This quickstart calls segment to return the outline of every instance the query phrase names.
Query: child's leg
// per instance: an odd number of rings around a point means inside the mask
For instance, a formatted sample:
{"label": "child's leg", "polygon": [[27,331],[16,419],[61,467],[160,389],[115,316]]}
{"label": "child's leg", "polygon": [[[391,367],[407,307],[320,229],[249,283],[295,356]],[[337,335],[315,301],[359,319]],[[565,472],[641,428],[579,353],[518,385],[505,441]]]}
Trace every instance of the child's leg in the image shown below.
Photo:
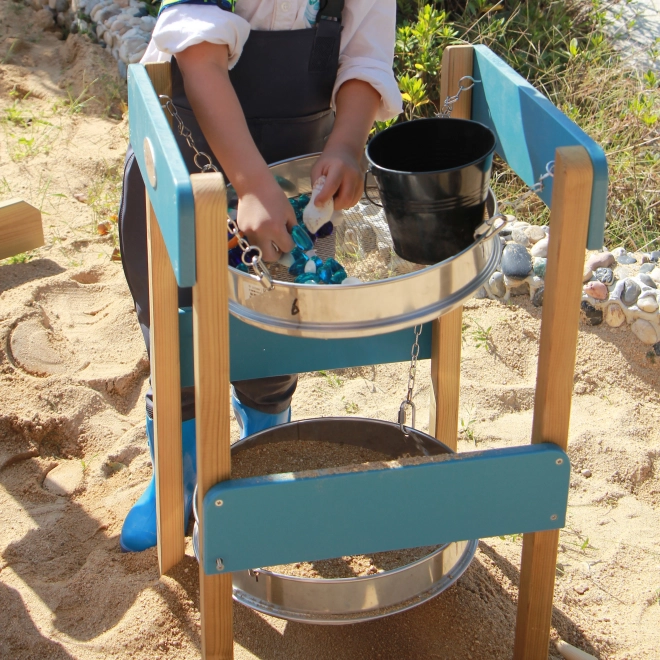
{"label": "child's leg", "polygon": [[[141,173],[130,145],[126,158],[121,205],[119,216],[119,234],[123,268],[135,305],[138,318],[148,351],[150,325],[147,253],[146,210],[145,191]],[[274,377],[234,382],[237,398],[243,405],[268,414],[276,414],[288,409],[297,383],[297,375],[285,375]],[[194,387],[182,389],[182,421],[194,418]],[[186,307],[192,304],[192,289],[179,289],[179,307]],[[147,413],[151,417],[153,406],[149,392],[147,398]]]}

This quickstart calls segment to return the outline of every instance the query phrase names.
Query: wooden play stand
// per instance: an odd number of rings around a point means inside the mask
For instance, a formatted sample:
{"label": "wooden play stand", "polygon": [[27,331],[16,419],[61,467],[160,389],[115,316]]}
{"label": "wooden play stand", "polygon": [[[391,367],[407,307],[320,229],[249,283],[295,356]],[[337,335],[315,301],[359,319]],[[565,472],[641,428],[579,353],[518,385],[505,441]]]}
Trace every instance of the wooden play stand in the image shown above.
{"label": "wooden play stand", "polygon": [[[466,477],[466,487],[477,488],[507,461],[541,461],[551,457],[552,467],[542,468],[564,506],[549,516],[543,509],[546,492],[523,478],[494,486],[486,498],[505,510],[507,522],[482,515],[480,507],[465,510],[463,517],[478,536],[524,532],[514,658],[521,660],[547,659],[559,530],[564,524],[568,485],[567,443],[577,337],[585,246],[598,249],[602,244],[607,173],[603,152],[543,97],[484,46],[447,47],[443,57],[440,99],[456,93],[461,77],[471,75],[480,81],[473,90],[462,94],[453,109],[453,117],[472,118],[487,124],[498,133],[498,152],[531,187],[551,159],[555,161],[553,183],[540,195],[551,207],[551,226],[531,446],[478,453],[480,467]],[[188,175],[156,94],[170,94],[169,64],[129,66],[129,96],[131,141],[147,187],[151,310],[151,373],[154,392],[155,466],[157,490],[159,567],[164,574],[184,557],[180,387],[190,376],[189,351],[182,339],[190,327],[190,314],[177,308],[177,286],[193,286],[192,322],[196,403],[200,539],[206,539],[205,521],[213,512],[205,498],[210,490],[230,495],[229,381],[268,375],[259,371],[259,347],[255,346],[253,359],[241,351],[241,362],[253,360],[252,371],[240,371],[235,357],[242,324],[228,314],[226,200],[224,178],[216,173]],[[432,321],[432,332],[426,332],[419,358],[431,358],[432,384],[430,433],[454,450],[457,446],[462,314],[461,308]],[[233,659],[232,608],[232,576],[204,555],[204,543],[200,542],[200,604],[202,623],[202,657],[209,659]],[[332,342],[305,339],[306,371],[362,364],[344,356],[343,348],[360,341],[378,345],[379,337]],[[432,465],[438,472],[437,486],[429,485],[429,509],[444,496],[441,476],[458,467],[455,458]],[[413,331],[401,333],[400,350],[383,351],[381,362],[404,361],[409,354]],[[273,539],[290,551],[290,561],[311,560],[304,553],[303,538]],[[286,369],[286,354],[298,339],[259,331],[260,342],[282,342],[282,369]],[[342,520],[329,510],[314,515],[326,516],[341,540]],[[358,554],[360,543],[346,537],[343,555]],[[373,472],[402,477],[411,467]],[[448,529],[437,543],[476,537],[446,538],[457,530]],[[404,513],[382,511],[383,523]],[[407,492],[403,488],[398,496],[405,512]],[[411,537],[400,537],[391,542],[405,544]],[[464,464],[471,465],[471,455],[462,454]]]}

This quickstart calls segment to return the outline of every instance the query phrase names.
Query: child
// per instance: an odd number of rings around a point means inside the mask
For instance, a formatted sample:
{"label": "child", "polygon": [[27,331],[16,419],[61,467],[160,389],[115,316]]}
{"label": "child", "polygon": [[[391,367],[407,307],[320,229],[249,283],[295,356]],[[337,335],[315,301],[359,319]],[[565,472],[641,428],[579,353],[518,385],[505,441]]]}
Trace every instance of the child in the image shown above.
{"label": "child", "polygon": [[[266,164],[313,152],[322,152],[312,171],[312,181],[325,174],[327,180],[316,202],[319,207],[333,197],[335,210],[352,207],[362,194],[363,172],[359,163],[373,120],[386,120],[401,112],[401,98],[392,69],[395,32],[396,0],[346,0],[304,0],[238,0],[235,4],[229,0],[163,0],[160,14],[142,63],[172,60],[173,100],[186,127],[191,130],[198,150],[211,154],[239,195],[238,226],[252,244],[260,246],[265,261],[275,261],[295,246],[288,232],[296,223],[292,208]],[[149,342],[149,309],[144,185],[130,146],[127,154],[120,219],[120,242],[124,269],[147,346]],[[290,420],[297,375],[234,382],[232,400],[242,437]],[[124,551],[138,551],[156,545],[155,485],[153,476],[148,488],[128,514],[119,540]],[[182,393],[185,514],[188,521],[196,478],[194,391],[186,387]],[[147,433],[153,461],[153,402],[147,393]],[[193,151],[177,133],[180,149],[191,173],[198,171],[192,160]],[[191,305],[191,290],[179,290],[179,306]]]}

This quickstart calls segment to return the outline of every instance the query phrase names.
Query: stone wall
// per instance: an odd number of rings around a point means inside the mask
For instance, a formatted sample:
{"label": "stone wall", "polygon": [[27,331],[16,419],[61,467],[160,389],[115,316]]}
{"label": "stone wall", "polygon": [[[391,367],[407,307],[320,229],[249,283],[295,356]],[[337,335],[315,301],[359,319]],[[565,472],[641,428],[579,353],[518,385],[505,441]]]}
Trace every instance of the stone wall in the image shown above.
{"label": "stone wall", "polygon": [[50,20],[53,27],[58,26],[65,32],[86,34],[102,47],[109,49],[113,56],[117,60],[119,73],[125,80],[128,64],[138,62],[144,53],[157,19],[148,13],[148,3],[134,0],[25,0],[29,5],[39,13],[40,23],[47,27]]}

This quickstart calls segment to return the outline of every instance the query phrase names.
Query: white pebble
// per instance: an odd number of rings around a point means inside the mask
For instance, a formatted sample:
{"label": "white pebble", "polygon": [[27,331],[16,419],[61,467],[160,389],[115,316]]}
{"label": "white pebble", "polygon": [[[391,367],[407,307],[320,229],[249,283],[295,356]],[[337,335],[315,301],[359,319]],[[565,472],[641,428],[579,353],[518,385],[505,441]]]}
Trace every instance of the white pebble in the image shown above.
{"label": "white pebble", "polygon": [[612,255],[616,258],[626,253],[626,251],[624,247],[619,247],[612,250]]}
{"label": "white pebble", "polygon": [[582,476],[586,478],[590,478],[592,475],[592,474],[591,470],[587,469],[583,469],[581,472]]}
{"label": "white pebble", "polygon": [[311,273],[315,274],[317,271],[316,264],[311,258],[310,260],[306,262],[304,270],[305,273]]}
{"label": "white pebble", "polygon": [[334,210],[334,200],[331,198],[321,207],[316,206],[315,201],[318,195],[322,190],[326,181],[326,176],[320,176],[314,184],[309,203],[305,208],[303,212],[303,221],[308,230],[312,233],[316,233],[321,227],[331,220]]}
{"label": "white pebble", "polygon": [[633,332],[644,344],[651,345],[655,344],[658,340],[658,335],[655,328],[649,321],[642,319],[637,319],[632,323],[631,328]]}
{"label": "white pebble", "polygon": [[604,315],[604,319],[607,324],[611,327],[619,327],[625,323],[626,319],[625,314],[617,303],[613,303],[607,307]]}
{"label": "white pebble", "polygon": [[547,257],[549,240],[547,237],[543,239],[538,241],[531,249],[531,255],[535,257]]}
{"label": "white pebble", "polygon": [[640,297],[637,302],[637,305],[640,310],[645,312],[652,313],[658,309],[658,303],[655,296],[648,296],[644,297]]}
{"label": "white pebble", "polygon": [[348,277],[340,284],[345,285],[350,285],[361,284],[362,282],[359,278],[355,277]]}
{"label": "white pebble", "polygon": [[277,262],[286,268],[289,268],[294,262],[295,261],[293,255],[290,253],[284,253]]}

